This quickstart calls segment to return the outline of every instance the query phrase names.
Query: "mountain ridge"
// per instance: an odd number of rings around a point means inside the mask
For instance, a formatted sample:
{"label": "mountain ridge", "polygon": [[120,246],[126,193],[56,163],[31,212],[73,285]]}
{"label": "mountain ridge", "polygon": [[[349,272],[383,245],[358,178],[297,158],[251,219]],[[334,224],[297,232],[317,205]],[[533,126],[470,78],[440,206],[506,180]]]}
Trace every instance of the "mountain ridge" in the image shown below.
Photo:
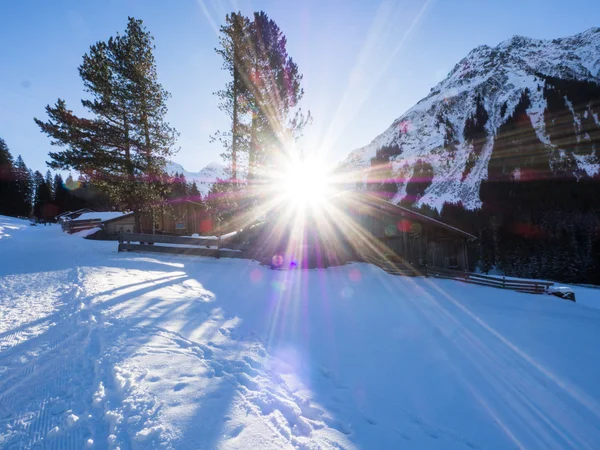
{"label": "mountain ridge", "polygon": [[180,164],[173,161],[169,161],[165,169],[169,175],[179,174],[183,174],[187,182],[196,182],[199,192],[203,197],[207,195],[215,182],[219,179],[226,179],[226,166],[217,162],[211,162],[199,171],[195,172],[188,171]]}
{"label": "mountain ridge", "polygon": [[[540,158],[546,158],[550,172],[556,173],[568,166],[572,177],[593,177],[600,171],[600,110],[593,94],[590,99],[581,99],[577,91],[590,84],[600,86],[600,28],[594,27],[576,35],[548,40],[514,36],[493,47],[485,45],[476,47],[455,65],[446,78],[431,89],[430,93],[398,118],[369,144],[351,152],[342,164],[343,168],[355,172],[357,183],[365,187],[378,186],[382,183],[380,165],[389,162],[389,172],[383,177],[394,181],[396,189],[389,188],[390,200],[395,203],[403,201],[418,207],[427,206],[441,210],[445,203],[460,203],[468,210],[482,207],[479,192],[482,181],[488,179],[490,161],[498,158],[499,142],[518,148],[518,143],[501,140],[503,131],[518,112],[527,116],[539,144],[528,142],[540,155],[536,156],[536,168],[540,169]],[[556,137],[557,121],[564,128],[570,113],[573,128],[572,139],[578,145],[570,147]],[[415,198],[407,198],[411,183],[421,183]],[[520,177],[527,167],[512,167],[512,177]],[[560,106],[561,116],[554,113]]]}

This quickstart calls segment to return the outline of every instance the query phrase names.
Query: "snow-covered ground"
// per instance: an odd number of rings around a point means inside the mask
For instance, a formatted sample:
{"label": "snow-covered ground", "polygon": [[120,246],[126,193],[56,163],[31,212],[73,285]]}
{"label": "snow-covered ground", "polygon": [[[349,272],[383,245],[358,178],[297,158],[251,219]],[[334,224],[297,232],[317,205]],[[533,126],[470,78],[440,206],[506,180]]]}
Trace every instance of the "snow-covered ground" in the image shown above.
{"label": "snow-covered ground", "polygon": [[600,309],[590,308],[600,301],[600,290],[575,287],[578,303],[443,280],[395,277],[364,263],[323,270],[272,271],[252,261],[117,253],[115,242],[90,241],[61,233],[59,226],[31,227],[28,222],[0,216],[0,448],[86,448],[307,448],[440,448],[597,448],[600,438]]}

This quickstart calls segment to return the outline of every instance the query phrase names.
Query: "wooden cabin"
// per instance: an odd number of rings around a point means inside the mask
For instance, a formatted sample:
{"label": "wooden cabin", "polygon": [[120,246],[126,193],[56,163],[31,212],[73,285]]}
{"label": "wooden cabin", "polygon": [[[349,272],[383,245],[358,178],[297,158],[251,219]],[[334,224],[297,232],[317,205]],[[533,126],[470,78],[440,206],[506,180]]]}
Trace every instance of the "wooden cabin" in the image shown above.
{"label": "wooden cabin", "polygon": [[363,232],[373,240],[356,239],[352,247],[357,257],[365,259],[373,258],[386,259],[415,268],[429,266],[462,270],[468,270],[467,242],[476,237],[457,228],[404,207],[393,204],[366,192],[351,191],[340,194],[338,203],[347,216],[351,218],[360,230],[349,234],[357,235]]}
{"label": "wooden cabin", "polygon": [[147,213],[142,215],[141,222],[142,233],[150,234],[163,234],[189,236],[193,234],[199,234],[204,235],[212,233],[214,230],[213,222],[208,214],[198,203],[188,200],[170,205],[170,212],[159,211],[153,214]]}
{"label": "wooden cabin", "polygon": [[473,235],[437,220],[418,213],[407,208],[391,204],[387,201],[362,191],[346,191],[331,197],[323,209],[307,209],[301,218],[283,217],[279,211],[248,233],[246,240],[258,259],[265,261],[276,256],[280,262],[305,267],[325,267],[344,264],[350,261],[385,262],[418,274],[426,266],[464,270],[468,269],[467,240],[476,239]]}
{"label": "wooden cabin", "polygon": [[128,213],[121,216],[109,219],[103,222],[103,228],[107,235],[111,237],[115,237],[122,233],[133,233],[135,230],[135,222],[133,213]]}

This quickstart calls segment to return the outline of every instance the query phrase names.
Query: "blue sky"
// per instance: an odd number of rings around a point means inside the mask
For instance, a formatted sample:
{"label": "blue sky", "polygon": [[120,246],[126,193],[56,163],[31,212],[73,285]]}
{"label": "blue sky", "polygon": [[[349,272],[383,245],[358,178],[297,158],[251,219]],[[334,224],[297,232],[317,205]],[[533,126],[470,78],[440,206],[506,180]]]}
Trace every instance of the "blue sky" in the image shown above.
{"label": "blue sky", "polygon": [[409,0],[401,1],[315,0],[297,1],[153,0],[118,0],[96,1],[62,0],[2,1],[0,36],[0,137],[4,138],[14,156],[21,153],[30,168],[44,170],[50,143],[33,122],[33,117],[45,118],[44,107],[63,97],[70,108],[81,113],[80,100],[84,95],[77,68],[91,44],[124,30],[128,15],[142,19],[155,37],[156,53],[160,81],[170,93],[168,120],[180,133],[178,144],[181,149],[175,160],[191,171],[199,170],[211,161],[220,161],[221,149],[218,144],[209,144],[209,135],[227,127],[227,120],[217,108],[213,93],[225,84],[227,77],[214,50],[218,37],[216,31],[228,11],[240,10],[248,15],[255,10],[263,10],[277,22],[288,38],[288,50],[304,75],[305,96],[301,107],[311,110],[315,121],[300,144],[333,162],[343,159],[349,151],[366,144],[389,126],[391,122],[428,93],[473,47],[483,44],[494,45],[517,34],[538,38],[552,38],[570,35],[600,24],[600,5],[599,1],[517,0],[492,1],[472,0]]}

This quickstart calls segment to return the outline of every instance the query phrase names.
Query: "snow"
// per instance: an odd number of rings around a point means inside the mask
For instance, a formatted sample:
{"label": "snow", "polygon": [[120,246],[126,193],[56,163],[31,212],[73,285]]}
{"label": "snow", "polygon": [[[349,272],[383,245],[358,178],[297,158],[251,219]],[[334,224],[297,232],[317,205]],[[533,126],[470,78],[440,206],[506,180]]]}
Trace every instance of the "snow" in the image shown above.
{"label": "snow", "polygon": [[88,229],[79,231],[79,232],[73,234],[82,237],[86,237],[95,233],[102,229],[99,227],[95,227]]}
{"label": "snow", "polygon": [[[397,178],[407,180],[412,178],[414,164],[419,160],[431,163],[434,175],[431,184],[415,206],[427,205],[440,210],[444,202],[455,203],[461,202],[468,210],[481,207],[479,192],[480,184],[488,175],[488,164],[493,148],[493,140],[504,121],[514,112],[524,90],[528,89],[531,103],[527,112],[539,140],[563,159],[566,154],[563,149],[554,149],[545,127],[544,114],[547,104],[540,86],[538,74],[567,79],[573,79],[600,83],[600,28],[593,28],[574,36],[551,40],[541,40],[515,36],[495,47],[479,46],[458,63],[445,79],[436,85],[427,96],[393,122],[391,126],[367,145],[351,152],[342,164],[342,168],[362,174],[363,184],[368,181],[368,168],[377,151],[384,146],[397,145],[402,151],[393,167]],[[466,178],[462,176],[466,168],[469,154],[473,152],[472,143],[465,142],[463,133],[467,118],[473,114],[478,96],[482,98],[489,117],[486,127],[488,138],[478,159]],[[581,119],[569,99],[564,98],[573,116],[577,143],[586,138],[581,132]],[[578,168],[592,177],[600,168],[589,161],[577,158]],[[398,192],[391,200],[398,204],[406,195],[405,183],[399,183]],[[444,138],[449,127],[457,141],[452,145],[445,145]],[[550,160],[553,168],[561,161]],[[594,121],[599,125],[598,114],[594,113]],[[500,114],[505,103],[506,111]]]}
{"label": "snow", "polygon": [[600,348],[596,343],[600,330],[600,310],[586,306],[600,303],[599,289],[576,286],[577,304],[551,296],[523,294],[453,281],[392,276],[367,263],[320,270],[273,271],[249,260],[119,253],[114,242],[91,241],[62,233],[59,226],[31,227],[24,221],[0,216],[0,228],[8,230],[0,245],[0,275],[0,448],[255,448],[268,449],[413,448],[442,449],[513,448],[594,448],[600,438]]}
{"label": "snow", "polygon": [[[227,179],[226,168],[224,165],[214,162],[208,164],[208,165],[198,172],[190,172],[184,169],[182,165],[174,162],[169,162],[166,167],[166,171],[168,174],[183,173],[184,176],[187,182],[191,183],[195,181],[199,191],[202,196],[206,196],[217,179]],[[241,172],[240,177],[243,175]]]}
{"label": "snow", "polygon": [[600,164],[596,162],[597,160],[595,154],[587,155],[582,155],[574,154],[575,161],[576,161],[578,166],[581,170],[585,171],[588,176],[592,177],[599,173],[600,173]]}
{"label": "snow", "polygon": [[84,213],[75,219],[73,219],[77,221],[82,220],[91,220],[98,219],[103,222],[112,219],[131,214],[131,213],[116,211],[106,211],[104,212],[90,212]]}

